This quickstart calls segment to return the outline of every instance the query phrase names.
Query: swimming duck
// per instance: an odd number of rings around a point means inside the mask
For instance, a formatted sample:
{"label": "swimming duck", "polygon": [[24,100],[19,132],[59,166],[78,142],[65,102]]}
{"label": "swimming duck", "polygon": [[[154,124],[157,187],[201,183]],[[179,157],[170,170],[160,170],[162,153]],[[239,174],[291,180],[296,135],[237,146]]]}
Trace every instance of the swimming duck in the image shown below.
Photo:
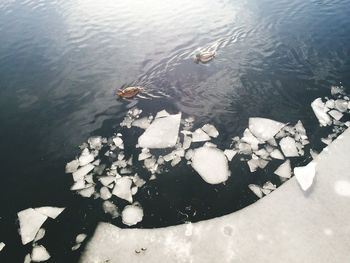
{"label": "swimming duck", "polygon": [[194,59],[196,63],[202,62],[200,63],[206,63],[210,61],[215,57],[216,53],[215,51],[201,51],[197,53],[196,52]]}
{"label": "swimming duck", "polygon": [[124,89],[120,89],[117,93],[118,96],[124,98],[132,98],[144,90],[144,88],[140,86],[135,86],[133,87],[128,87]]}

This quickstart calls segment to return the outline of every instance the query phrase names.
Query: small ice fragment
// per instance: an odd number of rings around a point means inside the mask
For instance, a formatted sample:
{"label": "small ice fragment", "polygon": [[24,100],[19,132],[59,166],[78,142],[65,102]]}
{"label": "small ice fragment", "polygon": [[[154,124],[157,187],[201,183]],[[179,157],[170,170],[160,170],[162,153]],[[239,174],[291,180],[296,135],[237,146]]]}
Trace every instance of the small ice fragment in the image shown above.
{"label": "small ice fragment", "polygon": [[177,156],[172,160],[171,165],[172,166],[174,167],[175,166],[181,161],[181,157]]}
{"label": "small ice fragment", "polygon": [[82,179],[77,181],[71,186],[70,190],[73,191],[80,190],[85,188],[85,181],[86,180]]}
{"label": "small ice fragment", "polygon": [[40,228],[47,218],[47,216],[42,214],[35,210],[31,208],[30,208],[23,210],[18,213],[18,217],[20,226],[20,233],[22,241],[23,246],[24,245],[34,240],[35,237]]}
{"label": "small ice fragment", "polygon": [[42,239],[45,235],[45,230],[44,228],[40,228],[35,237],[34,242],[36,242]]}
{"label": "small ice fragment", "polygon": [[284,157],[280,150],[276,149],[274,149],[270,154],[271,157],[275,159],[278,159],[283,160],[284,158]]}
{"label": "small ice fragment", "polygon": [[303,191],[304,190],[305,191],[309,189],[313,182],[316,172],[316,162],[311,162],[307,165],[302,167],[295,167],[294,169],[294,173],[297,180]]}
{"label": "small ice fragment", "polygon": [[248,186],[251,191],[258,197],[261,198],[263,197],[263,193],[261,187],[257,185],[253,184],[249,184]]}
{"label": "small ice fragment", "polygon": [[183,149],[186,150],[190,147],[192,140],[192,138],[188,136],[184,135],[183,145]]}
{"label": "small ice fragment", "polygon": [[72,248],[71,247],[72,251],[78,250],[80,248],[81,244],[79,243],[77,244],[75,244]]}
{"label": "small ice fragment", "polygon": [[117,137],[113,138],[113,141],[116,147],[119,147],[123,145],[123,141],[120,137]]}
{"label": "small ice fragment", "polygon": [[75,242],[77,243],[81,243],[86,239],[87,235],[83,233],[79,234],[76,236]]}
{"label": "small ice fragment", "polygon": [[285,137],[281,139],[280,144],[279,142],[282,151],[284,155],[284,156],[289,157],[295,157],[299,156],[298,151],[295,140],[291,137]]}
{"label": "small ice fragment", "polygon": [[85,181],[90,184],[93,184],[94,183],[93,176],[92,174],[89,174],[85,176]]}
{"label": "small ice fragment", "polygon": [[241,141],[246,143],[250,145],[252,149],[258,149],[258,144],[261,144],[261,141],[256,138],[247,127],[244,132]]}
{"label": "small ice fragment", "polygon": [[276,185],[272,184],[270,181],[266,181],[268,182],[264,183],[263,188],[262,186],[263,189],[274,190],[276,189]]}
{"label": "small ice fragment", "polygon": [[344,88],[341,86],[331,86],[331,93],[333,96],[339,94],[344,94]]}
{"label": "small ice fragment", "polygon": [[269,145],[273,146],[277,146],[278,145],[275,139],[276,138],[271,138],[273,139],[270,139],[266,141]]}
{"label": "small ice fragment", "polygon": [[250,145],[246,143],[239,143],[238,147],[239,151],[239,153],[243,154],[248,155],[252,153],[252,149]]}
{"label": "small ice fragment", "polygon": [[104,171],[105,167],[106,169],[106,164],[103,164],[99,165],[94,168],[94,172],[99,175],[102,175]]}
{"label": "small ice fragment", "polygon": [[346,112],[348,108],[348,103],[347,101],[342,99],[339,99],[335,101],[335,107],[338,111],[342,112]]}
{"label": "small ice fragment", "polygon": [[202,130],[202,129],[199,128],[193,132],[192,135],[192,142],[196,142],[209,141],[210,139],[209,135]]}
{"label": "small ice fragment", "polygon": [[259,158],[258,163],[259,168],[263,169],[267,166],[268,162],[269,161]]}
{"label": "small ice fragment", "polygon": [[0,245],[0,251],[2,251],[5,246],[6,246],[4,242],[1,242]]}
{"label": "small ice fragment", "polygon": [[143,217],[143,212],[142,208],[138,205],[127,205],[122,212],[122,222],[126,225],[131,226],[136,224],[142,221]]}
{"label": "small ice fragment", "polygon": [[31,257],[29,253],[25,256],[24,261],[24,263],[31,263]]}
{"label": "small ice fragment", "polygon": [[336,110],[332,110],[328,112],[330,116],[331,116],[336,120],[340,120],[343,116],[344,115],[340,112]]}
{"label": "small ice fragment", "polygon": [[102,207],[103,205],[103,209],[106,214],[110,214],[112,217],[113,218],[117,218],[119,215],[118,209],[115,204],[114,204],[110,201],[106,200],[108,201],[104,201]]}
{"label": "small ice fragment", "polygon": [[329,145],[332,141],[332,139],[330,138],[321,138],[321,140],[324,144]]}
{"label": "small ice fragment", "polygon": [[146,117],[144,117],[133,121],[131,125],[135,127],[137,127],[143,129],[147,129],[150,125],[149,119]]}
{"label": "small ice fragment", "polygon": [[143,181],[142,177],[141,179],[136,173],[134,177],[133,176],[133,181],[136,186],[140,188],[141,187],[146,183],[144,179]]}
{"label": "small ice fragment", "polygon": [[157,169],[158,167],[157,160],[154,157],[144,160],[144,165],[147,170],[148,170],[152,173],[154,173]]}
{"label": "small ice fragment", "polygon": [[170,115],[166,117],[155,119],[151,124],[145,131],[138,139],[138,143],[141,148],[166,148],[175,146],[176,142],[177,142],[180,124],[181,118],[181,113],[173,115]]}
{"label": "small ice fragment", "polygon": [[205,132],[211,137],[215,138],[218,137],[219,133],[215,127],[216,126],[214,126],[210,124],[205,124],[201,129]]}
{"label": "small ice fragment", "polygon": [[52,207],[44,206],[46,207],[35,208],[36,211],[40,213],[53,219],[56,219],[65,209],[66,208]]}
{"label": "small ice fragment", "polygon": [[78,191],[79,192],[77,193],[83,197],[90,198],[95,192],[95,188],[94,186],[90,186],[86,188]]}
{"label": "small ice fragment", "polygon": [[102,185],[107,186],[114,182],[116,179],[115,177],[111,176],[103,176],[105,177],[100,177],[99,180],[100,181]]}
{"label": "small ice fragment", "polygon": [[122,177],[118,179],[117,179],[112,193],[118,197],[132,203],[132,195],[131,190],[132,180],[128,177]]}
{"label": "small ice fragment", "polygon": [[94,137],[90,137],[88,140],[89,145],[91,149],[93,149],[100,150],[102,147],[102,137],[100,136],[92,136]]}
{"label": "small ice fragment", "polygon": [[160,118],[166,117],[171,115],[165,110],[161,110],[163,111],[160,111],[156,114],[155,119]]}
{"label": "small ice fragment", "polygon": [[94,165],[90,164],[88,164],[80,168],[72,174],[73,176],[73,180],[76,181],[83,179],[85,175],[87,175],[90,171],[94,169]]}
{"label": "small ice fragment", "polygon": [[210,184],[218,184],[224,182],[229,178],[230,172],[228,168],[228,162],[224,152],[216,148],[206,147],[202,147],[194,150],[194,153],[192,159],[192,166],[198,173],[203,179],[205,181]]}
{"label": "small ice fragment", "polygon": [[101,199],[106,200],[112,197],[112,195],[108,188],[109,187],[104,186],[102,187],[101,187],[100,191],[100,195]]}
{"label": "small ice fragment", "polygon": [[138,192],[138,188],[139,187],[135,186],[131,188],[131,192],[133,196]]}
{"label": "small ice fragment", "polygon": [[186,152],[185,157],[185,159],[188,160],[192,159],[194,152],[192,149],[190,149]]}
{"label": "small ice fragment", "polygon": [[292,174],[291,166],[290,161],[288,158],[284,163],[279,166],[274,172],[277,175],[284,178],[290,178]]}
{"label": "small ice fragment", "polygon": [[268,159],[269,155],[269,153],[265,150],[267,149],[262,148],[264,149],[261,149],[257,151],[253,152],[261,158],[264,159]]}
{"label": "small ice fragment", "polygon": [[332,99],[328,100],[327,100],[325,104],[326,107],[330,109],[333,109],[335,106],[335,101]]}
{"label": "small ice fragment", "polygon": [[254,172],[258,169],[259,165],[259,159],[252,159],[247,162],[247,163],[249,167],[250,171],[251,172],[253,173]]}
{"label": "small ice fragment", "polygon": [[264,118],[254,117],[256,118],[249,118],[249,129],[252,134],[258,139],[263,142],[267,141],[273,138],[285,125],[284,123],[279,122],[272,120]]}
{"label": "small ice fragment", "polygon": [[322,101],[321,98],[316,98],[311,104],[311,106],[321,126],[326,126],[331,125],[332,121],[330,117],[327,113],[328,109]]}
{"label": "small ice fragment", "polygon": [[266,195],[270,194],[272,190],[268,189],[266,189],[262,188],[261,191],[262,191],[264,195]]}
{"label": "small ice fragment", "polygon": [[175,157],[175,156],[174,152],[172,152],[164,156],[163,157],[164,161],[168,162],[174,159]]}
{"label": "small ice fragment", "polygon": [[39,262],[46,261],[51,258],[49,254],[44,246],[40,245],[41,246],[34,246],[32,250],[31,256],[31,260],[34,262]]}
{"label": "small ice fragment", "polygon": [[149,151],[148,149],[142,149],[142,150],[138,157],[138,160],[141,161],[146,159],[152,157],[152,155]]}
{"label": "small ice fragment", "polygon": [[230,161],[234,158],[233,157],[237,154],[237,151],[229,149],[225,149],[227,150],[224,150],[224,154],[225,154],[229,162]]}
{"label": "small ice fragment", "polygon": [[294,127],[297,133],[299,133],[301,135],[306,135],[306,130],[303,125],[301,121],[299,120],[295,126]]}
{"label": "small ice fragment", "polygon": [[207,147],[212,147],[217,148],[217,145],[213,143],[209,142],[205,142],[204,146]]}
{"label": "small ice fragment", "polygon": [[67,163],[65,168],[65,172],[68,173],[74,173],[76,170],[77,172],[77,170],[79,166],[79,162],[78,160],[74,160],[72,161]]}
{"label": "small ice fragment", "polygon": [[79,165],[82,166],[83,166],[94,161],[94,155],[92,153],[91,154],[87,148],[86,149],[85,148],[79,158]]}

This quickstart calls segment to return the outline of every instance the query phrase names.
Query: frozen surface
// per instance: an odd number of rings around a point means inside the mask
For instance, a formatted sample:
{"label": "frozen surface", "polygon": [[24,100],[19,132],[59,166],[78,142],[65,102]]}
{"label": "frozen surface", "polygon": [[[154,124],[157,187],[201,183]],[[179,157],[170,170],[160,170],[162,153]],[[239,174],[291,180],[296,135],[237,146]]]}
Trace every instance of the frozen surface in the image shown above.
{"label": "frozen surface", "polygon": [[[104,262],[115,263],[123,262],[134,263],[142,262],[147,263],[159,262],[176,263],[182,262],[203,263],[251,263],[262,262],[277,263],[284,262],[293,263],[308,262],[327,263],[332,262],[347,263],[350,257],[350,222],[349,190],[350,182],[348,155],[350,147],[350,129],[342,137],[337,139],[328,147],[328,151],[324,151],[317,156],[317,179],[311,191],[305,194],[301,191],[295,176],[267,196],[250,206],[226,216],[195,223],[155,229],[121,229],[110,224],[104,223],[99,224],[80,261],[82,263]],[[136,253],[142,248],[146,248],[145,253]]]}
{"label": "frozen surface", "polygon": [[42,214],[35,210],[31,208],[29,208],[21,211],[17,214],[18,216],[20,228],[20,233],[22,241],[23,246],[24,245],[34,240],[35,237],[40,228],[47,218],[47,216]]}
{"label": "frozen surface", "polygon": [[35,208],[36,211],[53,219],[55,219],[63,212],[65,208],[54,207],[50,207],[46,206],[46,207]]}
{"label": "frozen surface", "polygon": [[127,205],[122,212],[122,222],[127,225],[130,226],[137,224],[137,223],[142,221],[143,216],[143,212],[142,208],[138,205]]}
{"label": "frozen surface", "polygon": [[210,147],[204,147],[199,148],[195,149],[192,158],[192,166],[204,180],[208,183],[213,184],[217,184],[225,182],[228,178],[230,174],[228,167],[228,162],[224,152],[216,148]]}
{"label": "frozen surface", "polygon": [[34,246],[31,255],[31,260],[34,262],[40,262],[47,261],[50,257],[50,256],[45,247],[41,245],[39,246]]}
{"label": "frozen surface", "polygon": [[138,143],[141,148],[166,148],[175,146],[176,142],[177,142],[180,124],[181,118],[181,113],[177,114],[164,117],[155,119],[151,124],[139,138]]}
{"label": "frozen surface", "polygon": [[307,165],[302,167],[295,167],[294,169],[294,173],[297,180],[300,186],[304,191],[308,190],[311,186],[313,182],[314,178],[316,174],[316,162],[311,162]]}
{"label": "frozen surface", "polygon": [[249,129],[253,135],[259,139],[261,141],[267,141],[274,138],[273,137],[286,125],[283,123],[272,120],[264,118],[254,117],[256,118],[249,118]]}

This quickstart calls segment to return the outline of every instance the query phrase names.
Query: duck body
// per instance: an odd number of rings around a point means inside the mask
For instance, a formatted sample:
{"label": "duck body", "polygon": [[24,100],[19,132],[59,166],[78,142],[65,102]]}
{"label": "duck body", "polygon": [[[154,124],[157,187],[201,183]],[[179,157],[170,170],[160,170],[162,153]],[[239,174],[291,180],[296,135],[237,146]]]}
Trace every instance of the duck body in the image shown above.
{"label": "duck body", "polygon": [[120,97],[125,98],[132,98],[136,96],[138,94],[144,90],[145,89],[140,86],[135,86],[131,87],[128,87],[124,89],[117,91],[117,95]]}
{"label": "duck body", "polygon": [[215,57],[216,53],[215,51],[204,51],[197,53],[195,56],[195,62],[197,62],[206,63],[210,61]]}

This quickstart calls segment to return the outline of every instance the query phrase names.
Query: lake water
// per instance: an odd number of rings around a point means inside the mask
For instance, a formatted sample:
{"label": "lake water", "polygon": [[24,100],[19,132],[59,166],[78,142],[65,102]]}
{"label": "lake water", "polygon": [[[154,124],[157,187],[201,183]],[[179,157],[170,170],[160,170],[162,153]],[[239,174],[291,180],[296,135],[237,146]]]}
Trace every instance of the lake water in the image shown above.
{"label": "lake water", "polygon": [[[82,198],[69,190],[72,183],[71,176],[64,173],[65,164],[79,154],[78,146],[92,135],[111,136],[119,130],[119,125],[129,108],[135,104],[145,112],[154,114],[163,108],[174,114],[180,110],[185,116],[194,116],[196,129],[206,123],[213,123],[221,133],[216,143],[227,148],[233,136],[241,136],[248,123],[249,117],[258,116],[291,123],[302,121],[308,133],[312,148],[318,150],[322,147],[319,141],[322,131],[309,105],[315,98],[328,95],[330,86],[341,82],[346,86],[350,86],[350,2],[346,0],[331,1],[327,0],[294,1],[280,0],[172,0],[99,1],[89,0],[64,1],[2,0],[0,4],[0,109],[1,183],[0,240],[7,244],[0,256],[5,258],[3,262],[22,262],[25,254],[31,251],[31,246],[22,246],[18,232],[17,212],[26,208],[50,205],[67,207],[59,219],[44,223],[47,233],[43,242],[52,256],[52,262],[76,262],[80,251],[70,252],[76,234],[82,232],[92,234],[98,221],[107,221],[124,228],[120,219],[111,220],[102,210],[100,200]],[[230,164],[232,174],[226,184],[208,185],[186,165],[180,165],[152,182],[137,193],[137,199],[144,209],[145,217],[139,227],[158,227],[198,221],[223,215],[240,209],[258,200],[246,186],[251,183],[264,183],[267,179],[279,184],[273,172],[276,165],[255,173],[250,173],[246,164],[238,159]],[[143,85],[150,94],[166,94],[160,98],[127,100],[117,100],[114,94],[118,88],[132,85]],[[196,48],[210,46],[220,42],[216,58],[206,65],[193,63],[191,56]],[[311,158],[307,155],[294,162],[302,163]],[[129,131],[128,138],[136,140],[138,135]]]}

